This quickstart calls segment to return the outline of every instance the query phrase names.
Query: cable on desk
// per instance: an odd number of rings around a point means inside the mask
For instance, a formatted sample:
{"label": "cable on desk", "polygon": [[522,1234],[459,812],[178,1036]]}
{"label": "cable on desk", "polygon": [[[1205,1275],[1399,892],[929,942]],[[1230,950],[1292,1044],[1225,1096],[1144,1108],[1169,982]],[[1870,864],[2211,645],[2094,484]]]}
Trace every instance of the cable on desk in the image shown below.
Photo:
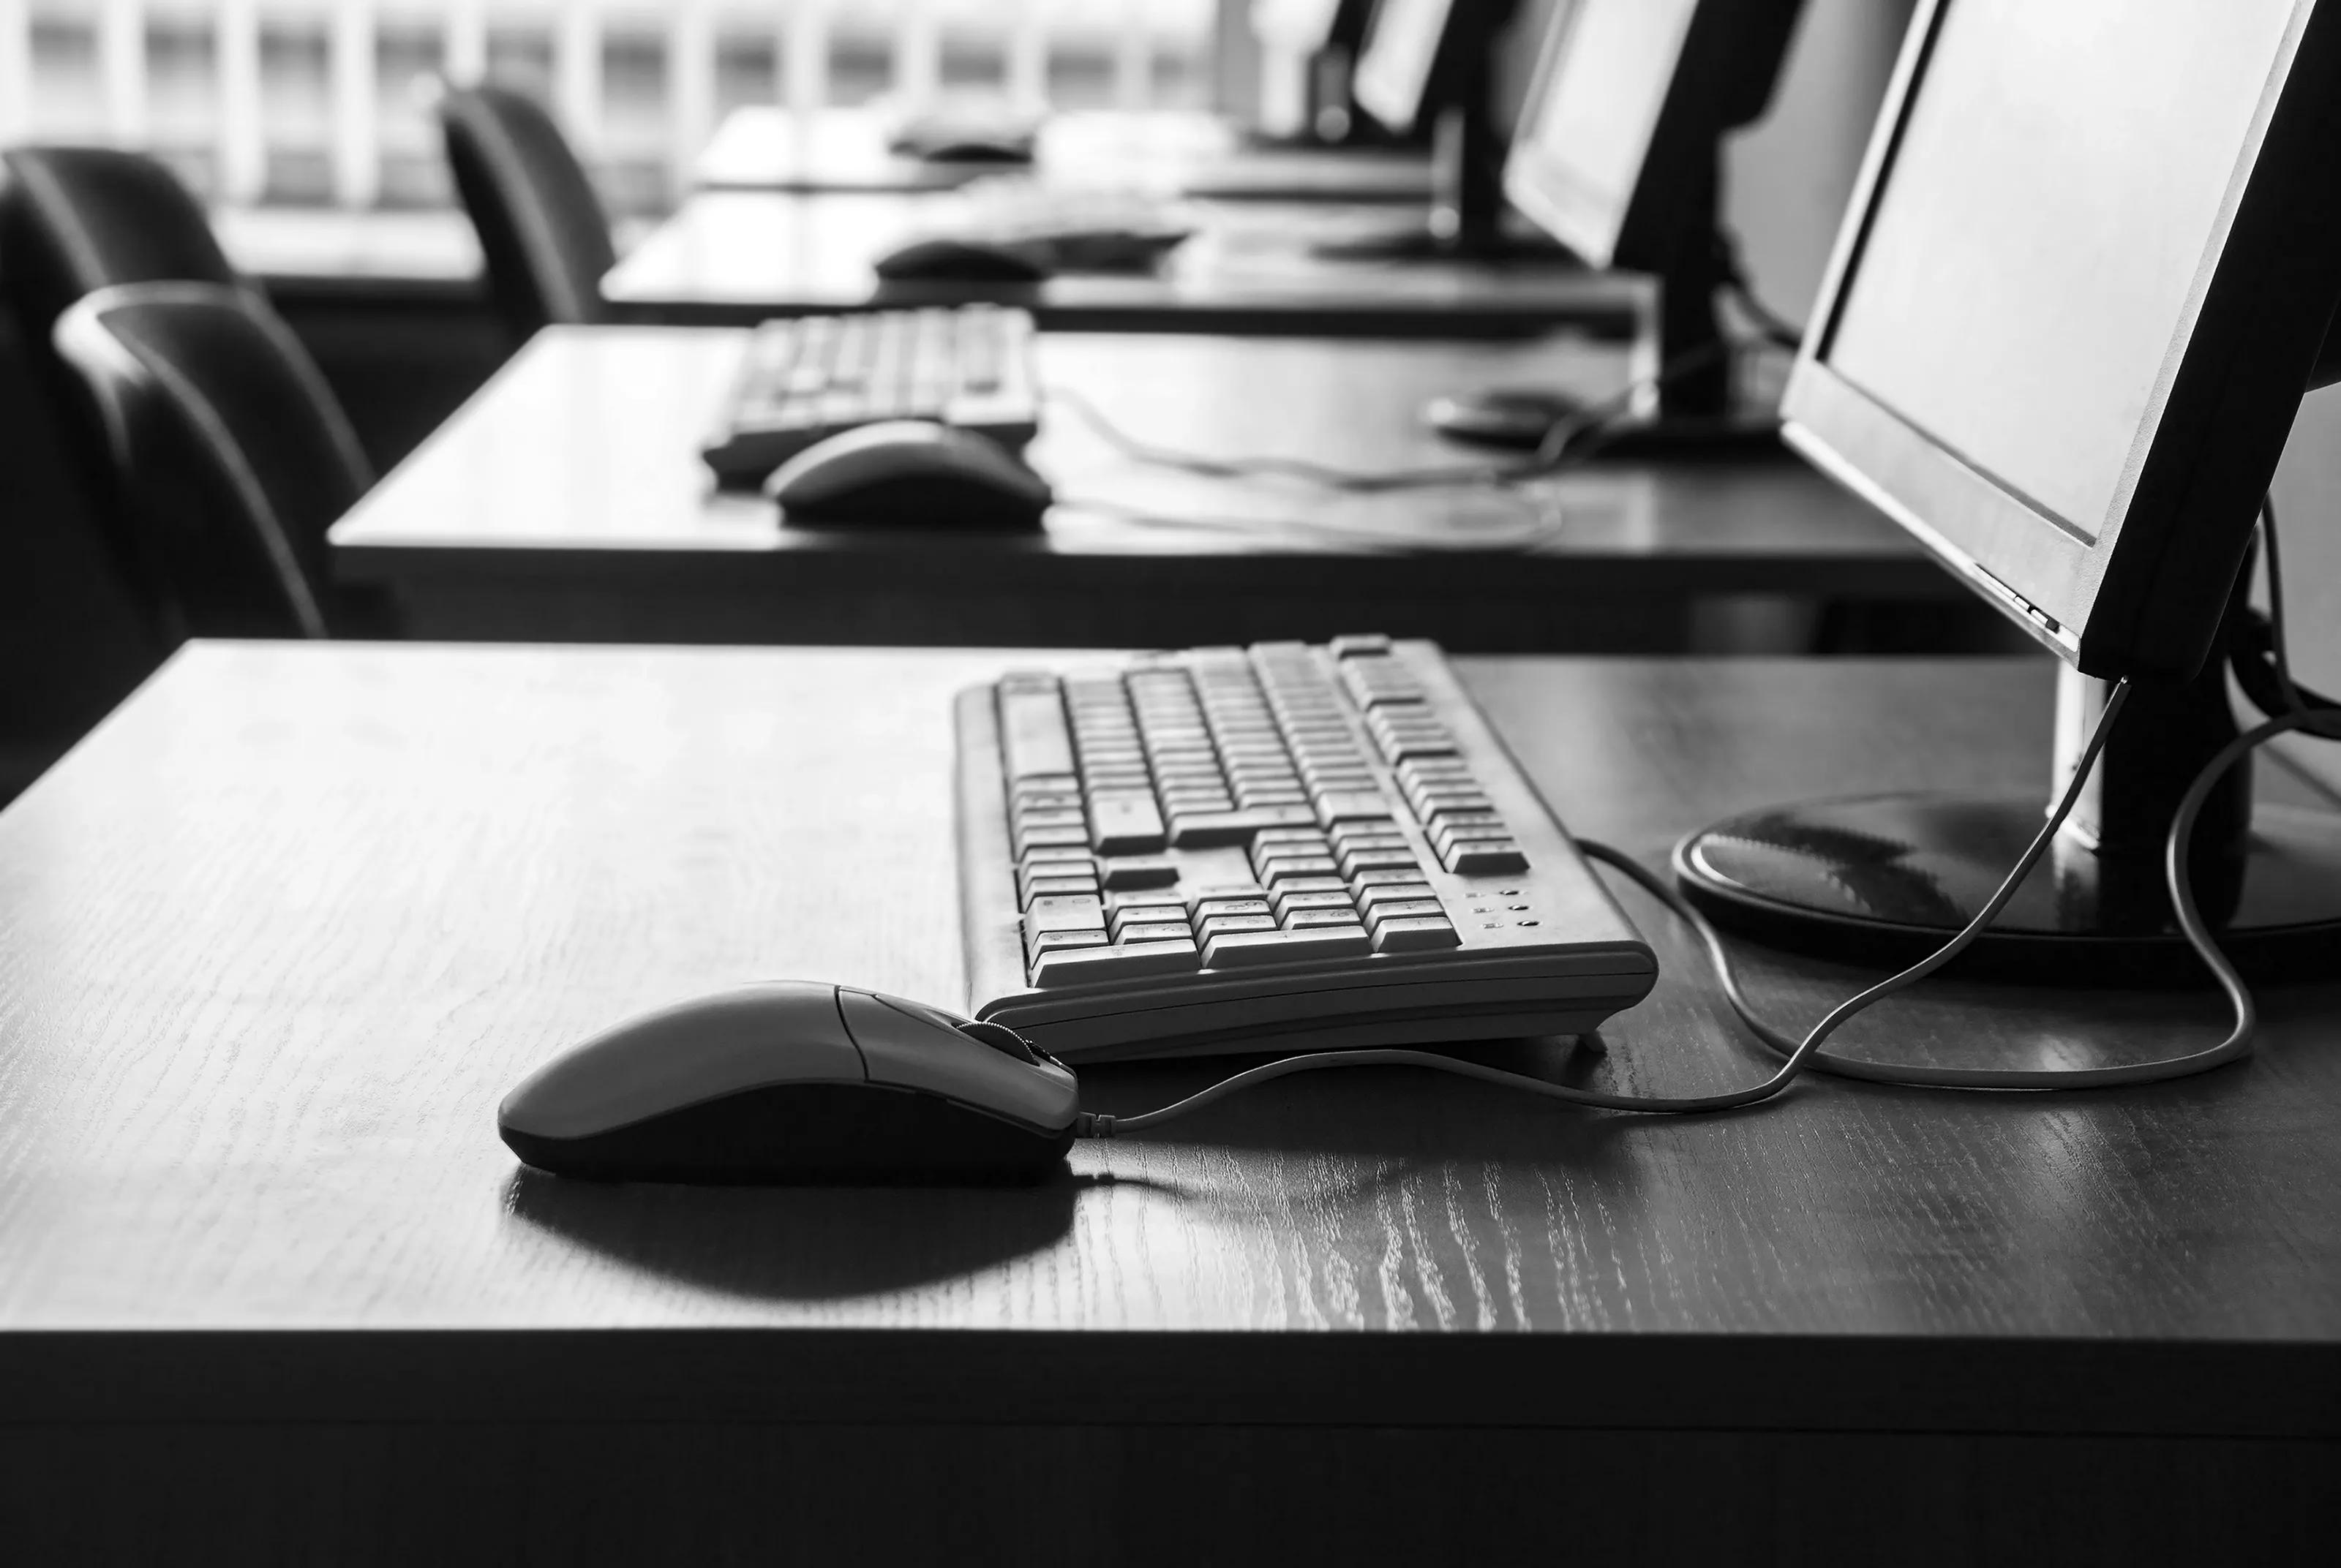
{"label": "cable on desk", "polygon": [[[1240,1090],[1300,1072],[1352,1067],[1411,1066],[1462,1076],[1592,1108],[1676,1114],[1711,1112],[1761,1103],[1781,1093],[1808,1067],[1897,1082],[2001,1087],[2069,1087],[2077,1082],[2140,1081],[2214,1066],[2246,1049],[2255,1020],[2249,997],[2201,924],[2182,857],[2176,855],[2212,785],[2245,747],[2246,736],[2204,769],[2183,802],[2173,826],[2171,874],[2187,938],[2212,965],[2236,1007],[2236,1027],[2218,1047],[2173,1061],[2105,1069],[2013,1073],[1888,1067],[1825,1053],[1823,1043],[1858,1013],[1938,970],[1977,938],[2037,864],[2074,807],[2130,693],[2127,680],[2116,685],[2063,794],[2016,865],[1967,926],[1927,958],[1839,1004],[1798,1040],[1792,1040],[1758,1016],[1741,992],[1719,936],[1664,879],[1621,852],[1590,840],[1577,840],[1587,857],[1621,870],[1700,935],[1734,1010],[1759,1040],[1786,1058],[1771,1077],[1743,1089],[1686,1097],[1618,1094],[1562,1085],[1435,1053],[1399,1048],[1307,1053],[1240,1072],[1168,1107],[1131,1116],[1082,1113],[1075,1121],[1076,1136],[1111,1137],[1159,1126]],[[2253,736],[2296,724],[2290,718],[2262,726]]]}
{"label": "cable on desk", "polygon": [[[1158,511],[1110,498],[1064,494],[1057,503],[1069,511],[1099,513],[1140,526],[1177,531],[1199,530],[1240,535],[1258,541],[1270,530],[1312,534],[1338,543],[1375,547],[1392,554],[1529,552],[1554,540],[1565,531],[1569,519],[1555,507],[1541,518],[1500,535],[1467,529],[1459,531],[1439,521],[1401,531],[1341,521],[1338,516],[1244,517]],[[1514,497],[1525,509],[1529,501]]]}
{"label": "cable on desk", "polygon": [[1292,479],[1338,491],[1375,494],[1430,488],[1516,484],[1548,477],[1580,464],[1633,427],[1638,402],[1647,394],[1705,368],[1734,351],[1730,343],[1709,343],[1687,351],[1573,418],[1555,422],[1529,459],[1504,464],[1459,464],[1375,471],[1275,456],[1221,459],[1157,445],[1123,430],[1084,395],[1061,386],[1044,389],[1044,398],[1071,410],[1109,443],[1132,461],[1210,478],[1237,480],[1272,478]]}

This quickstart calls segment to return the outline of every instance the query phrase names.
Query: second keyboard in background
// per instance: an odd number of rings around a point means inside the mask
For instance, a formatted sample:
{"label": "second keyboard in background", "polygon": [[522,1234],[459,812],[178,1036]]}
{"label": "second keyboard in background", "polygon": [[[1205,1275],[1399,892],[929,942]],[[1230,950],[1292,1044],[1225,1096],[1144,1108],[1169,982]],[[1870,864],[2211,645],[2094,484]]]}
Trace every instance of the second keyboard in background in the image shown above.
{"label": "second keyboard in background", "polygon": [[953,307],[806,317],[766,322],[755,328],[721,420],[701,453],[721,485],[753,488],[789,458],[822,440],[876,422],[928,420],[980,433],[1020,452],[1038,432],[1038,393],[1031,365],[1033,320],[1026,311],[983,303]]}

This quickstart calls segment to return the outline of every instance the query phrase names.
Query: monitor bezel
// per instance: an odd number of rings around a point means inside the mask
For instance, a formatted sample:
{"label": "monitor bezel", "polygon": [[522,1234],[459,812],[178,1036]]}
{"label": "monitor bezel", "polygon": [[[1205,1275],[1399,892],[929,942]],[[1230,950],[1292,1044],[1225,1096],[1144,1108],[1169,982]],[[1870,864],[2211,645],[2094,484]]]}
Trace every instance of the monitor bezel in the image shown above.
{"label": "monitor bezel", "polygon": [[1586,5],[1575,0],[1556,13],[1519,114],[1504,171],[1504,192],[1512,205],[1593,267],[1652,270],[1667,264],[1686,218],[1701,218],[1714,184],[1718,141],[1726,132],[1761,118],[1774,96],[1805,0],[1697,0],[1625,205],[1613,211],[1579,202],[1565,158],[1553,158],[1529,131],[1541,115]]}
{"label": "monitor bezel", "polygon": [[2330,171],[2341,166],[2341,0],[2294,0],[2283,55],[2256,105],[2252,134],[2230,175],[2222,217],[2198,263],[2186,317],[2165,352],[2157,390],[2107,516],[2085,525],[2063,519],[1964,459],[1838,372],[1828,362],[1876,213],[1945,18],[1960,0],[1922,0],[1902,50],[1783,402],[1784,436],[1798,452],[1891,517],[1968,585],[2059,656],[2091,676],[2183,680],[2197,674],[2208,652],[2341,291],[2341,203]]}

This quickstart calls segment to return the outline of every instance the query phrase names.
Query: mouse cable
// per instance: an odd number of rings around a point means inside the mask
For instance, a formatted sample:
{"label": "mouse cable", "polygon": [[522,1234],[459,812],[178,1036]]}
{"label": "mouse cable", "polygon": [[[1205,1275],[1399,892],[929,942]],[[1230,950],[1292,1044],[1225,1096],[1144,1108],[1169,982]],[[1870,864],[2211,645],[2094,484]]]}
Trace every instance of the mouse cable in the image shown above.
{"label": "mouse cable", "polygon": [[1762,1046],[1782,1060],[1773,1076],[1745,1089],[1693,1097],[1639,1096],[1581,1089],[1438,1053],[1383,1048],[1306,1053],[1239,1073],[1166,1107],[1131,1116],[1083,1113],[1075,1120],[1077,1136],[1110,1137],[1151,1128],[1243,1089],[1299,1072],[1349,1067],[1401,1066],[1429,1068],[1593,1108],[1679,1114],[1713,1112],[1761,1103],[1781,1093],[1808,1068],[1874,1082],[1917,1087],[2017,1090],[2099,1088],[2164,1081],[2206,1071],[2248,1056],[2258,1019],[2253,998],[2201,916],[2187,861],[2195,826],[2212,789],[2238,759],[2277,735],[2314,725],[2320,716],[2313,710],[2278,716],[2236,736],[2199,770],[2176,811],[2165,848],[2165,874],[2182,933],[2225,993],[2231,1008],[2232,1027],[2217,1044],[2177,1057],[2095,1068],[2005,1069],[1946,1067],[1878,1062],[1826,1051],[1822,1044],[1854,1016],[1943,968],[1973,942],[2033,869],[2073,807],[2130,690],[2127,680],[2117,684],[2067,788],[2016,866],[1967,926],[1928,958],[1841,1003],[1798,1040],[1764,1019],[1746,997],[1721,936],[1665,879],[1621,851],[1590,839],[1576,840],[1582,854],[1622,872],[1698,936],[1732,1011]]}
{"label": "mouse cable", "polygon": [[1588,858],[1619,868],[1700,934],[1723,977],[1726,996],[1759,1038],[1787,1043],[1787,1060],[1768,1078],[1743,1089],[1689,1097],[1629,1095],[1579,1088],[1444,1055],[1400,1047],[1316,1052],[1295,1056],[1238,1073],[1166,1107],[1133,1116],[1081,1113],[1075,1121],[1078,1136],[1111,1137],[1160,1125],[1245,1088],[1300,1072],[1348,1067],[1410,1066],[1447,1072],[1594,1108],[1679,1114],[1724,1110],[1760,1103],[1785,1090],[1821,1054],[1822,1044],[1854,1015],[1939,969],[1972,943],[2029,874],[2076,803],[2130,690],[2127,680],[2116,686],[2061,798],[2015,867],[1968,924],[1933,954],[1840,1004],[1796,1042],[1755,1017],[1739,992],[1719,938],[1698,914],[1659,877],[1619,851],[1587,839],[1577,842]]}
{"label": "mouse cable", "polygon": [[1153,444],[1122,429],[1084,395],[1060,385],[1045,388],[1043,399],[1068,407],[1122,455],[1139,462],[1217,480],[1290,479],[1342,492],[1373,494],[1423,489],[1512,485],[1546,478],[1579,465],[1632,428],[1642,398],[1734,352],[1735,344],[1716,342],[1689,349],[1573,417],[1554,422],[1530,458],[1509,463],[1458,464],[1376,471],[1350,469],[1304,459],[1267,456],[1222,459]]}
{"label": "mouse cable", "polygon": [[[1242,536],[1260,543],[1275,531],[1300,533],[1346,545],[1363,546],[1398,556],[1442,553],[1523,554],[1539,549],[1566,532],[1570,518],[1555,507],[1542,520],[1534,519],[1499,534],[1471,526],[1459,529],[1444,519],[1402,530],[1339,521],[1338,515],[1244,516],[1161,511],[1116,501],[1111,497],[1061,494],[1057,504],[1070,511],[1087,511],[1139,526],[1174,531],[1210,531]],[[1529,498],[1509,495],[1508,503],[1527,506]]]}

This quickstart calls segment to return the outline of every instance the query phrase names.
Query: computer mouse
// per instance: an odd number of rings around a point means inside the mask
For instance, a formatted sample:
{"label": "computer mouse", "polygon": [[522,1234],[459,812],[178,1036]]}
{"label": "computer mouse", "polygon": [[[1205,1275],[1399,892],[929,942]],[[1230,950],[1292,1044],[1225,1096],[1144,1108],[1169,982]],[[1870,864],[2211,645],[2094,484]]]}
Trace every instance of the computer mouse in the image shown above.
{"label": "computer mouse", "polygon": [[908,242],[879,257],[872,266],[880,278],[891,282],[1037,283],[1051,275],[1044,261],[1022,248],[967,237],[932,235]]}
{"label": "computer mouse", "polygon": [[988,436],[927,421],[889,421],[859,427],[818,442],[788,460],[764,482],[764,494],[780,503],[788,522],[813,525],[867,525],[879,527],[1030,529],[1037,527],[1053,498],[1047,482]]}
{"label": "computer mouse", "polygon": [[964,134],[915,143],[902,149],[926,163],[942,164],[978,164],[1028,165],[1034,162],[1034,146],[1029,135],[1009,134],[996,137]]}
{"label": "computer mouse", "polygon": [[1059,1167],[1072,1139],[1079,1097],[1073,1073],[1011,1030],[900,998],[830,983],[775,982],[701,998],[640,1016],[588,1039],[540,1068],[506,1097],[497,1116],[503,1139],[528,1165],[557,1175],[597,1179],[713,1183],[877,1184],[1041,1181]]}

